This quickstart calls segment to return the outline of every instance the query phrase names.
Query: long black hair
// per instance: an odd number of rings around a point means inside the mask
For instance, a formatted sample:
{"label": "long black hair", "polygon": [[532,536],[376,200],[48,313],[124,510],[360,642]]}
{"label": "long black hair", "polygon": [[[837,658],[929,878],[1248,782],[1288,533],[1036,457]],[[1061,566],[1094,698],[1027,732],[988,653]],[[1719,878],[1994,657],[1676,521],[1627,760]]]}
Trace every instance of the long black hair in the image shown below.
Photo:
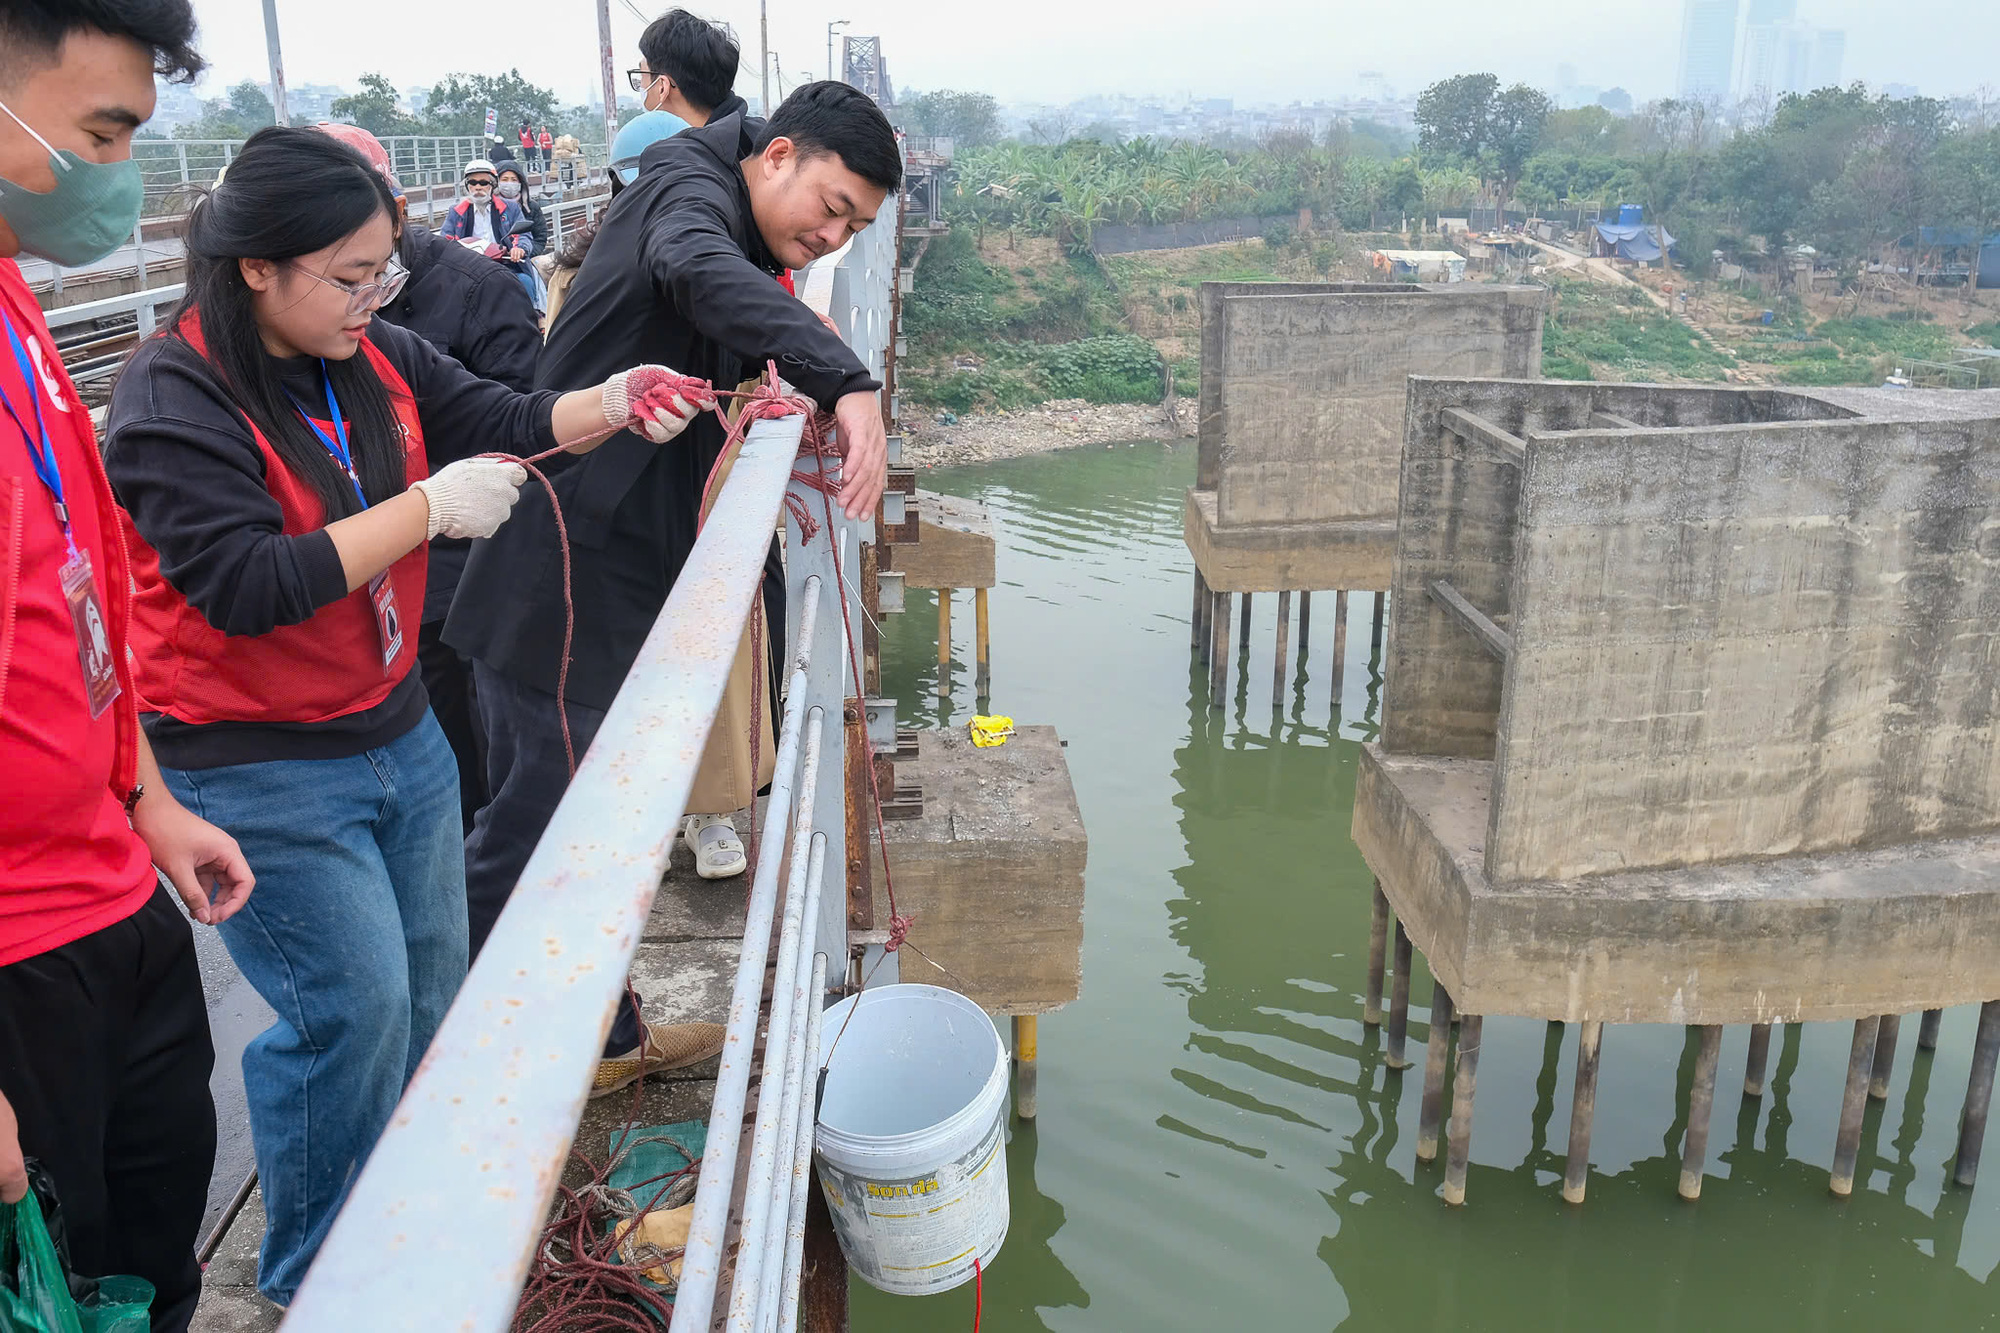
{"label": "long black hair", "polygon": [[[262,344],[254,314],[253,293],[242,276],[239,259],[287,261],[337,244],[382,212],[394,223],[397,207],[388,183],[351,148],[316,130],[272,126],[254,133],[228,166],[223,181],[193,207],[186,230],[187,287],[169,336],[181,337],[180,323],[191,311],[199,323],[208,361],[219,370],[239,409],[266,438],[288,468],[319,496],[329,522],[360,510],[352,485],[284,390],[277,365]],[[368,503],[377,505],[406,489],[403,437],[386,388],[364,352],[326,364],[329,379],[349,424],[349,447]]]}

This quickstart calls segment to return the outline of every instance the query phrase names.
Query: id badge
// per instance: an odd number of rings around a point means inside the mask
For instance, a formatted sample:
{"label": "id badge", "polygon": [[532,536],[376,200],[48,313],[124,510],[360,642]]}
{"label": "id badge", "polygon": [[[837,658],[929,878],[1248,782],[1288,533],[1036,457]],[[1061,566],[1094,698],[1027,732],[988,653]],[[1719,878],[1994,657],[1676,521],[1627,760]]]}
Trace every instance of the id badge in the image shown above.
{"label": "id badge", "polygon": [[392,583],[386,571],[370,579],[369,592],[377,623],[384,673],[389,672],[403,645],[404,633]]}
{"label": "id badge", "polygon": [[72,618],[81,670],[93,720],[100,717],[121,691],[115,668],[116,661],[88,552],[79,551],[61,568],[60,577]]}

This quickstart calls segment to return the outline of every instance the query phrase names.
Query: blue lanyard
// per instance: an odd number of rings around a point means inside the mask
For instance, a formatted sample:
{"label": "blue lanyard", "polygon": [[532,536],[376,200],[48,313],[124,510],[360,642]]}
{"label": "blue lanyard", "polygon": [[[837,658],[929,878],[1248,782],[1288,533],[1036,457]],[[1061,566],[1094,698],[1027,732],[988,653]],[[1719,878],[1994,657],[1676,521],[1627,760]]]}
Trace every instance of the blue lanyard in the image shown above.
{"label": "blue lanyard", "polygon": [[330,438],[299,402],[287,391],[302,418],[346,474],[364,511],[369,506],[353,462],[345,423],[323,358],[321,362],[324,391],[336,439]]}
{"label": "blue lanyard", "polygon": [[9,342],[33,404],[36,430],[31,433],[18,409],[4,389],[0,387],[0,401],[21,431],[28,445],[35,473],[49,491],[71,555],[76,553],[70,517],[65,501],[63,482],[42,408],[39,376],[11,319],[0,314],[0,323],[5,323]]}

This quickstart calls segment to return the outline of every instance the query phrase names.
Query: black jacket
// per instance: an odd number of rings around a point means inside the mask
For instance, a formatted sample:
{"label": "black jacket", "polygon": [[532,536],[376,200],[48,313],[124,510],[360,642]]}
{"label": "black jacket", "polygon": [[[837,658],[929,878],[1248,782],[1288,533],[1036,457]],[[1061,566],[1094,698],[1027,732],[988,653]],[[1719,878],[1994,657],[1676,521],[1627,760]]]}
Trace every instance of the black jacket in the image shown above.
{"label": "black jacket", "polygon": [[[880,388],[848,347],[774,280],[780,268],[755,227],[740,161],[751,154],[758,123],[737,103],[717,120],[654,144],[642,155],[639,176],[610,205],[549,337],[540,365],[539,387],[569,390],[590,386],[638,363],[661,363],[731,389],[771,359],[797,388],[829,409],[843,394]],[[704,414],[664,449],[627,432],[553,473],[573,551],[576,632],[567,694],[576,703],[608,708],[694,543],[701,493],[725,434],[714,414]],[[524,684],[555,692],[565,611],[556,530],[547,497],[529,486],[508,525],[476,544],[447,621],[445,642]]]}
{"label": "black jacket", "polygon": [[[148,339],[134,352],[114,387],[105,430],[105,466],[118,501],[159,557],[161,573],[193,608],[227,635],[255,635],[304,621],[349,593],[340,559],[324,528],[296,536],[283,533],[283,513],[265,481],[263,453],[215,367],[180,339],[164,333]],[[368,335],[408,385],[418,405],[430,469],[491,449],[526,454],[548,447],[555,393],[521,394],[473,375],[413,334],[377,318]],[[156,754],[167,767],[195,768],[282,759],[348,757],[389,742],[420,720],[427,705],[420,672],[412,670],[385,701],[370,709],[321,723],[192,725],[161,716],[144,719]],[[314,414],[326,411],[320,367],[305,357],[277,363],[286,388]]]}
{"label": "black jacket", "polygon": [[533,197],[533,192],[527,184],[523,183],[521,196],[514,201],[532,227],[530,234],[534,242],[534,254],[546,253],[549,245],[550,227],[547,213]]}
{"label": "black jacket", "polygon": [[[410,223],[400,252],[411,274],[398,300],[377,312],[382,319],[417,334],[443,355],[453,358],[475,375],[523,393],[533,390],[541,341],[535,312],[522,284],[510,270],[418,225]],[[439,537],[433,541],[422,623],[429,624],[443,620],[471,549],[468,540]]]}

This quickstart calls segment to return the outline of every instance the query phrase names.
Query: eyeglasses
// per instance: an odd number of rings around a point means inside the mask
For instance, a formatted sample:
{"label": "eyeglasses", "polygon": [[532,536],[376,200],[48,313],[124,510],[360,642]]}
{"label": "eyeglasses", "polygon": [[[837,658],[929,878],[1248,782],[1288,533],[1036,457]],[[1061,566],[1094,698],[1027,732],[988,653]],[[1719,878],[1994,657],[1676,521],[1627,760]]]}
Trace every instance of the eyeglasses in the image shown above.
{"label": "eyeglasses", "polygon": [[378,308],[394,301],[406,285],[409,275],[408,271],[397,259],[392,257],[382,277],[376,281],[358,284],[316,273],[298,264],[289,265],[317,281],[346,293],[348,297],[347,314],[352,315]]}
{"label": "eyeglasses", "polygon": [[629,85],[632,91],[644,93],[649,86],[661,76],[645,68],[634,68],[627,71]]}
{"label": "eyeglasses", "polygon": [[495,181],[491,178],[482,176],[467,179],[464,183],[467,188],[480,187],[493,188]]}

